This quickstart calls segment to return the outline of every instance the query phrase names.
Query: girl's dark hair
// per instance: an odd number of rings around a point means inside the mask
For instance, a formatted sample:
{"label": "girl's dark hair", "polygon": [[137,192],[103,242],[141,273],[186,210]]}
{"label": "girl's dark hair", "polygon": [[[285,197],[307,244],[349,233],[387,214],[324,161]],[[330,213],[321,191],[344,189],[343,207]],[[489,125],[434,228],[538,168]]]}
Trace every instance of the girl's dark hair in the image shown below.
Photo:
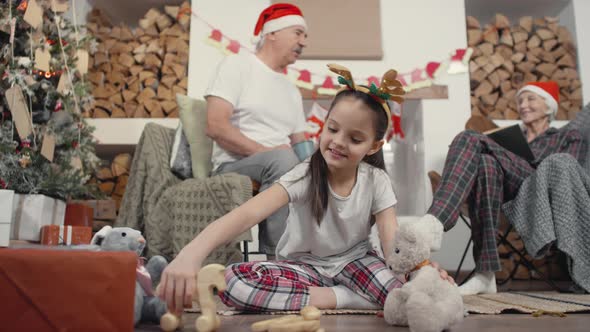
{"label": "girl's dark hair", "polygon": [[[318,224],[320,224],[328,204],[328,168],[326,162],[319,149],[317,149],[312,156],[310,160],[309,172],[311,177],[308,189],[308,195],[310,202],[312,215],[316,220]],[[388,122],[387,116],[385,111],[380,103],[372,97],[365,93],[360,91],[347,89],[339,92],[333,100],[328,113],[328,117],[334,106],[343,98],[351,97],[362,101],[368,108],[374,112],[375,120],[375,140],[382,140],[387,130]],[[365,156],[363,160],[373,166],[385,170],[385,166],[382,148],[379,151],[371,155]]]}

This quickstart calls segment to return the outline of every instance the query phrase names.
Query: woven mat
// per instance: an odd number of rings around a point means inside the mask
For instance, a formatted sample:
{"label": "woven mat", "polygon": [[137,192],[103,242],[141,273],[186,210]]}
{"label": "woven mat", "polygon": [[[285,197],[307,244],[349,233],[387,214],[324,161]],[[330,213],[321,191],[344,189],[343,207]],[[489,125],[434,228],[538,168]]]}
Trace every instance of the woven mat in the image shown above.
{"label": "woven mat", "polygon": [[[376,315],[378,311],[376,310],[343,309],[335,309],[333,310],[321,310],[322,315]],[[235,308],[229,307],[222,303],[218,297],[215,297],[217,311],[218,315],[229,316],[241,314],[250,314],[252,313],[236,310]],[[263,312],[255,313],[261,315],[265,314],[272,315],[278,315],[299,314],[299,311],[273,311],[271,312]],[[188,313],[200,313],[201,311],[197,302],[193,302],[193,308],[183,310]]]}
{"label": "woven mat", "polygon": [[484,294],[468,296],[463,297],[466,310],[471,313],[484,314],[499,314],[505,311],[515,311],[525,313],[552,314],[578,312],[586,312],[590,311],[590,294],[570,294],[544,291],[542,292],[504,292],[493,294]]}
{"label": "woven mat", "polygon": [[[590,312],[590,294],[572,294],[552,292],[502,292],[494,294],[484,294],[468,296],[463,297],[466,311],[470,313],[481,314],[499,314],[506,311],[514,311],[523,313],[556,314],[578,312]],[[374,315],[379,311],[373,310],[362,310],[342,309],[340,310],[322,310],[322,315]],[[218,314],[228,316],[247,313],[225,305],[220,301],[218,297],[215,297],[217,310]],[[259,314],[280,315],[287,314],[298,314],[298,311],[275,311],[264,313],[256,313]],[[197,303],[193,303],[193,308],[189,309],[185,309],[185,312],[195,313],[199,313],[200,309]]]}

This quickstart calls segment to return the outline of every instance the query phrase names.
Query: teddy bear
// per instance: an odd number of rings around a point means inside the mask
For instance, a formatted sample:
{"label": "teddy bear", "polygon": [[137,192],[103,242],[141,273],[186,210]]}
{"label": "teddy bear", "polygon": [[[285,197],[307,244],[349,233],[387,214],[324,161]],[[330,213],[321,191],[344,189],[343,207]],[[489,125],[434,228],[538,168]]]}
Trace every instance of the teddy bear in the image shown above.
{"label": "teddy bear", "polygon": [[161,256],[152,256],[144,266],[141,254],[146,244],[146,242],[140,231],[127,227],[117,227],[105,226],[94,235],[90,243],[99,247],[99,250],[106,251],[134,251],[138,256],[138,265],[136,271],[135,297],[134,304],[134,325],[143,322],[159,323],[162,316],[168,311],[165,303],[155,295],[154,286],[158,284],[162,273],[167,264],[166,259]]}
{"label": "teddy bear", "polygon": [[391,325],[408,326],[412,332],[438,332],[448,329],[453,325],[462,321],[464,316],[464,308],[463,301],[456,284],[451,284],[440,277],[440,272],[429,263],[431,249],[440,247],[440,236],[442,224],[433,220],[432,224],[409,222],[400,224],[393,241],[393,251],[387,259],[386,263],[395,275],[405,275],[407,282],[400,288],[394,289],[388,294],[384,306],[384,319]]}

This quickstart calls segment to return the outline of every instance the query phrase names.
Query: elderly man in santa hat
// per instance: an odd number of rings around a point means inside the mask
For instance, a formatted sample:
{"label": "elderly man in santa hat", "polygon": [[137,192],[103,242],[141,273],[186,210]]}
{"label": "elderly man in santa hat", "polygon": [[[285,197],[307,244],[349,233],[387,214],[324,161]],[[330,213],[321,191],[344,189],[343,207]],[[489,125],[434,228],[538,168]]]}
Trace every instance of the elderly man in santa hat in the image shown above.
{"label": "elderly man in santa hat", "polygon": [[[261,184],[260,190],[264,190],[299,162],[290,145],[304,140],[305,121],[301,94],[294,84],[286,77],[285,73],[288,65],[292,64],[297,60],[306,44],[307,27],[300,8],[290,4],[274,4],[262,11],[255,26],[254,33],[257,42],[255,54],[244,52],[224,58],[210,82],[205,94],[208,118],[207,135],[214,140],[212,159],[213,165],[213,174],[233,172],[248,176]],[[289,210],[285,207],[259,225],[259,237],[260,251],[267,254],[270,260],[274,258],[276,245],[284,230]]]}

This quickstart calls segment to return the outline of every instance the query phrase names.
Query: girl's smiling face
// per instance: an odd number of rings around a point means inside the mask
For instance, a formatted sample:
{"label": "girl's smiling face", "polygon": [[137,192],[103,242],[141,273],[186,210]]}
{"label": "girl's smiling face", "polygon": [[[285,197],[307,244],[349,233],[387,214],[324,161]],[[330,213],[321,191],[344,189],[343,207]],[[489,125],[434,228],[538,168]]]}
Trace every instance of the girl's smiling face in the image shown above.
{"label": "girl's smiling face", "polygon": [[351,97],[344,97],[332,109],[330,112],[320,138],[320,151],[330,169],[347,168],[356,168],[366,155],[377,152],[384,142],[375,140],[376,122],[377,121],[375,113],[364,104],[361,100]]}

